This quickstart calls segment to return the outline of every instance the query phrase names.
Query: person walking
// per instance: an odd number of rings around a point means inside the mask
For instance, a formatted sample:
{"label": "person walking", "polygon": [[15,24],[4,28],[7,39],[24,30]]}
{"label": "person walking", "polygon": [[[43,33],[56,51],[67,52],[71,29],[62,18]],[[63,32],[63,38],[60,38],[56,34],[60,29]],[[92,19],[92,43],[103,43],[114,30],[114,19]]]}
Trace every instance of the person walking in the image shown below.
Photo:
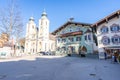
{"label": "person walking", "polygon": [[107,59],[107,54],[108,53],[104,52],[105,60]]}
{"label": "person walking", "polygon": [[114,56],[114,62],[120,63],[119,62],[119,55],[117,51],[115,51]]}
{"label": "person walking", "polygon": [[111,53],[111,63],[114,63],[114,53]]}

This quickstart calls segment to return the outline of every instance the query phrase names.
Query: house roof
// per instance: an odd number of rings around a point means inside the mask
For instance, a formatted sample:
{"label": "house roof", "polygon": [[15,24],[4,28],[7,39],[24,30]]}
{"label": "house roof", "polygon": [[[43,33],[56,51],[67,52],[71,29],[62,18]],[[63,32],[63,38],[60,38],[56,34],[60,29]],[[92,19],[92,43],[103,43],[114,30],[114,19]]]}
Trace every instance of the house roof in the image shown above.
{"label": "house roof", "polygon": [[92,27],[96,27],[106,22],[107,22],[112,19],[116,17],[119,17],[120,13],[120,10],[117,11],[111,14],[100,20],[92,25]]}
{"label": "house roof", "polygon": [[78,25],[87,26],[91,26],[91,24],[87,23],[78,22],[68,21],[67,22],[54,31],[51,33],[54,35],[61,30],[66,27],[67,27],[67,25],[73,24]]}

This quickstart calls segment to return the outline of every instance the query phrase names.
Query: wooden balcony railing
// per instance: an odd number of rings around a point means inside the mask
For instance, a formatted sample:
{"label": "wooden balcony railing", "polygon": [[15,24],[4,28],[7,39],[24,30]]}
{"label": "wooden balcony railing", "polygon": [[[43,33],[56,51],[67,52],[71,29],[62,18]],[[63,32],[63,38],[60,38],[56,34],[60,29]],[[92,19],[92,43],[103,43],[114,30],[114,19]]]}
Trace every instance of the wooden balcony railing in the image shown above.
{"label": "wooden balcony railing", "polygon": [[71,36],[82,35],[84,33],[82,31],[79,31],[75,32],[71,32],[63,34],[62,34],[58,37],[66,37]]}

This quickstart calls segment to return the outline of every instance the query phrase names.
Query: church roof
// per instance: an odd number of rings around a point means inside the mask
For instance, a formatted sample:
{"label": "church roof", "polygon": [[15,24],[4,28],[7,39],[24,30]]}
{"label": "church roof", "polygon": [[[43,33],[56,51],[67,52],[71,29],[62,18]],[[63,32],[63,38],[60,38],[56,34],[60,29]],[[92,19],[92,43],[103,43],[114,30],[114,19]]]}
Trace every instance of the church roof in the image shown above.
{"label": "church roof", "polygon": [[45,10],[44,10],[41,16],[47,16],[47,14]]}

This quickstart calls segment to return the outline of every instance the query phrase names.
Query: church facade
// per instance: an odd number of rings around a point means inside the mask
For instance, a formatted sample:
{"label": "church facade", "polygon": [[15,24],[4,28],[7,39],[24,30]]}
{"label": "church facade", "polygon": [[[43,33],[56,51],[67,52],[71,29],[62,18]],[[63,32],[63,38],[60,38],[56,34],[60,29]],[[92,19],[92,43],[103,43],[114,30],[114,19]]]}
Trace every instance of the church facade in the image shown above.
{"label": "church facade", "polygon": [[34,21],[34,18],[32,17],[31,16],[27,24],[26,34],[25,45],[25,53],[32,54],[37,53],[42,51],[45,52],[51,51],[55,51],[55,36],[54,36],[50,33],[49,32],[49,18],[48,20],[47,15],[45,11],[42,13],[40,20],[39,18],[39,27],[37,27]]}

